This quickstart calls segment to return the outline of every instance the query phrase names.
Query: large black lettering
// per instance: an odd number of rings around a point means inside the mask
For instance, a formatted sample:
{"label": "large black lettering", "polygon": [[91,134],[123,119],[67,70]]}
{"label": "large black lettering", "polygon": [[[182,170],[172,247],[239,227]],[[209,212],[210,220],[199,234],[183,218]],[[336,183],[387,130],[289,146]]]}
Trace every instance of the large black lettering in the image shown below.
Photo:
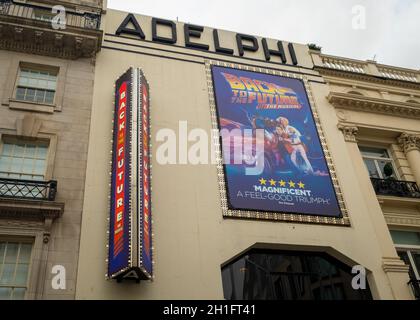
{"label": "large black lettering", "polygon": [[[242,34],[237,34],[236,37],[238,47],[238,51],[240,56],[244,56],[245,51],[255,52],[258,51],[259,47],[257,39],[253,36]],[[244,44],[244,41],[252,42],[252,45]]]}
{"label": "large black lettering", "polygon": [[289,51],[292,61],[293,65],[298,65],[298,63],[296,55],[294,48],[293,43],[289,43],[288,46]]}
{"label": "large black lettering", "polygon": [[[152,18],[152,37],[153,41],[169,44],[175,44],[177,41],[177,36],[176,25],[173,21],[162,19],[156,18]],[[158,25],[170,27],[171,29],[171,37],[169,38],[161,36],[158,35]]]}
{"label": "large black lettering", "polygon": [[194,42],[191,41],[191,37],[193,37],[199,39],[201,38],[201,35],[204,30],[204,27],[195,25],[188,24],[184,24],[184,30],[185,46],[189,48],[194,48],[207,51],[209,50],[209,46],[208,45]]}
{"label": "large black lettering", "polygon": [[[116,35],[126,34],[135,35],[139,37],[144,40],[145,36],[143,31],[140,26],[137,20],[133,14],[128,14],[124,20],[118,28],[116,32]],[[133,28],[127,28],[130,23],[134,26],[134,30]]]}
{"label": "large black lettering", "polygon": [[229,48],[223,47],[220,45],[220,41],[218,31],[219,30],[215,29],[213,31],[213,35],[215,47],[216,52],[226,54],[232,55],[234,54],[234,50]]}
{"label": "large black lettering", "polygon": [[271,60],[271,56],[274,55],[279,56],[283,64],[284,64],[288,61],[287,60],[283,45],[281,41],[278,41],[277,44],[278,50],[269,49],[268,46],[266,38],[262,39],[262,42],[265,58],[268,62],[269,61]]}

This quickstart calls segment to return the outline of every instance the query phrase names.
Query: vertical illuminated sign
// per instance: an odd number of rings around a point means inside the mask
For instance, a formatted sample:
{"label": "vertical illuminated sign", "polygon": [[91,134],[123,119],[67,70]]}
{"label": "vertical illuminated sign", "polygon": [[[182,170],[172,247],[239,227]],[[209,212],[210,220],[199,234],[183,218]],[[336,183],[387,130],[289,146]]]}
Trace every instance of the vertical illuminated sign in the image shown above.
{"label": "vertical illuminated sign", "polygon": [[108,278],[120,280],[127,279],[142,280],[153,279],[152,238],[150,150],[149,89],[146,79],[140,69],[131,68],[122,75],[116,82],[111,175],[110,214],[108,254]]}
{"label": "vertical illuminated sign", "polygon": [[152,251],[151,212],[151,190],[150,179],[151,175],[150,170],[150,130],[149,97],[149,86],[141,70],[138,74],[138,85],[140,89],[139,102],[141,109],[139,124],[139,135],[141,142],[139,145],[142,149],[138,152],[139,158],[139,174],[141,186],[140,191],[140,206],[141,206],[139,223],[139,242],[141,250],[139,257],[139,265],[143,273],[151,277],[152,275]]}

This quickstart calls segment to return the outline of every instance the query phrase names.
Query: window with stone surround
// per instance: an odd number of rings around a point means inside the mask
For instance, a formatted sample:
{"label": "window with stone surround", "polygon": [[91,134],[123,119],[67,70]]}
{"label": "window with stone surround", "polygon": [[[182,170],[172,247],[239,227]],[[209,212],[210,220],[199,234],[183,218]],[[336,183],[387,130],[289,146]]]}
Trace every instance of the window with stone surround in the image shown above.
{"label": "window with stone surround", "polygon": [[20,67],[15,96],[16,100],[35,103],[48,104],[53,104],[55,96],[57,84],[57,78],[58,70],[51,69],[44,67],[38,67],[38,68],[22,65]]}
{"label": "window with stone surround", "polygon": [[50,113],[62,110],[66,80],[67,71],[70,61],[54,59],[49,60],[46,66],[45,59],[34,55],[29,57],[16,54],[11,61],[7,75],[7,80],[3,89],[3,95],[1,104],[15,110],[20,110],[33,112]]}
{"label": "window with stone surround", "polygon": [[407,231],[391,230],[390,232],[398,253],[399,257],[410,267],[409,271],[410,281],[415,295],[417,299],[420,299],[420,232],[411,232]]}
{"label": "window with stone surround", "polygon": [[21,139],[14,137],[3,136],[0,142],[0,178],[5,178],[27,180],[34,180],[41,181],[45,180],[49,142],[45,140],[37,140]]}
{"label": "window with stone surround", "polygon": [[387,149],[383,148],[379,148],[363,146],[358,145],[360,150],[365,164],[371,178],[384,179],[391,178],[398,179],[398,174],[395,168],[394,160],[391,158],[390,154]]}
{"label": "window with stone surround", "polygon": [[0,300],[21,300],[25,298],[25,295],[28,288],[28,283],[32,250],[33,243],[29,241],[17,241],[13,240],[9,241],[0,239]]}

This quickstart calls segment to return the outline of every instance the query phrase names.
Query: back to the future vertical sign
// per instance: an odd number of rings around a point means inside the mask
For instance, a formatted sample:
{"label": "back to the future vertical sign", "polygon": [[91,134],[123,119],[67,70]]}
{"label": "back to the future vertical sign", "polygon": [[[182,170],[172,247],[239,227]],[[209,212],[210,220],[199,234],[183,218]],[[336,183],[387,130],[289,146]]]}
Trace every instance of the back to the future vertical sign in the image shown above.
{"label": "back to the future vertical sign", "polygon": [[110,212],[108,255],[108,278],[117,280],[132,279],[137,281],[153,279],[152,246],[152,237],[150,165],[150,146],[149,87],[142,71],[137,68],[130,68],[116,81],[115,92],[115,111],[114,116],[111,179]]}

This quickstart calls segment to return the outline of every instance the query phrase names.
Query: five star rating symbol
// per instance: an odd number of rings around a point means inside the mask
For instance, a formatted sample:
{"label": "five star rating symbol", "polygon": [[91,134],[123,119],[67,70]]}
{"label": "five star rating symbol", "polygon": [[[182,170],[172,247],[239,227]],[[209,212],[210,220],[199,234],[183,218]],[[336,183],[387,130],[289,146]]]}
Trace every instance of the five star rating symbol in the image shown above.
{"label": "five star rating symbol", "polygon": [[269,184],[269,185],[274,187],[275,186],[285,187],[288,186],[291,188],[296,188],[297,185],[300,189],[304,189],[305,188],[305,184],[301,181],[297,183],[291,180],[288,182],[287,182],[283,180],[277,181],[273,179],[268,180],[263,178],[262,177],[259,181],[260,185],[262,185],[266,186],[268,182]]}

